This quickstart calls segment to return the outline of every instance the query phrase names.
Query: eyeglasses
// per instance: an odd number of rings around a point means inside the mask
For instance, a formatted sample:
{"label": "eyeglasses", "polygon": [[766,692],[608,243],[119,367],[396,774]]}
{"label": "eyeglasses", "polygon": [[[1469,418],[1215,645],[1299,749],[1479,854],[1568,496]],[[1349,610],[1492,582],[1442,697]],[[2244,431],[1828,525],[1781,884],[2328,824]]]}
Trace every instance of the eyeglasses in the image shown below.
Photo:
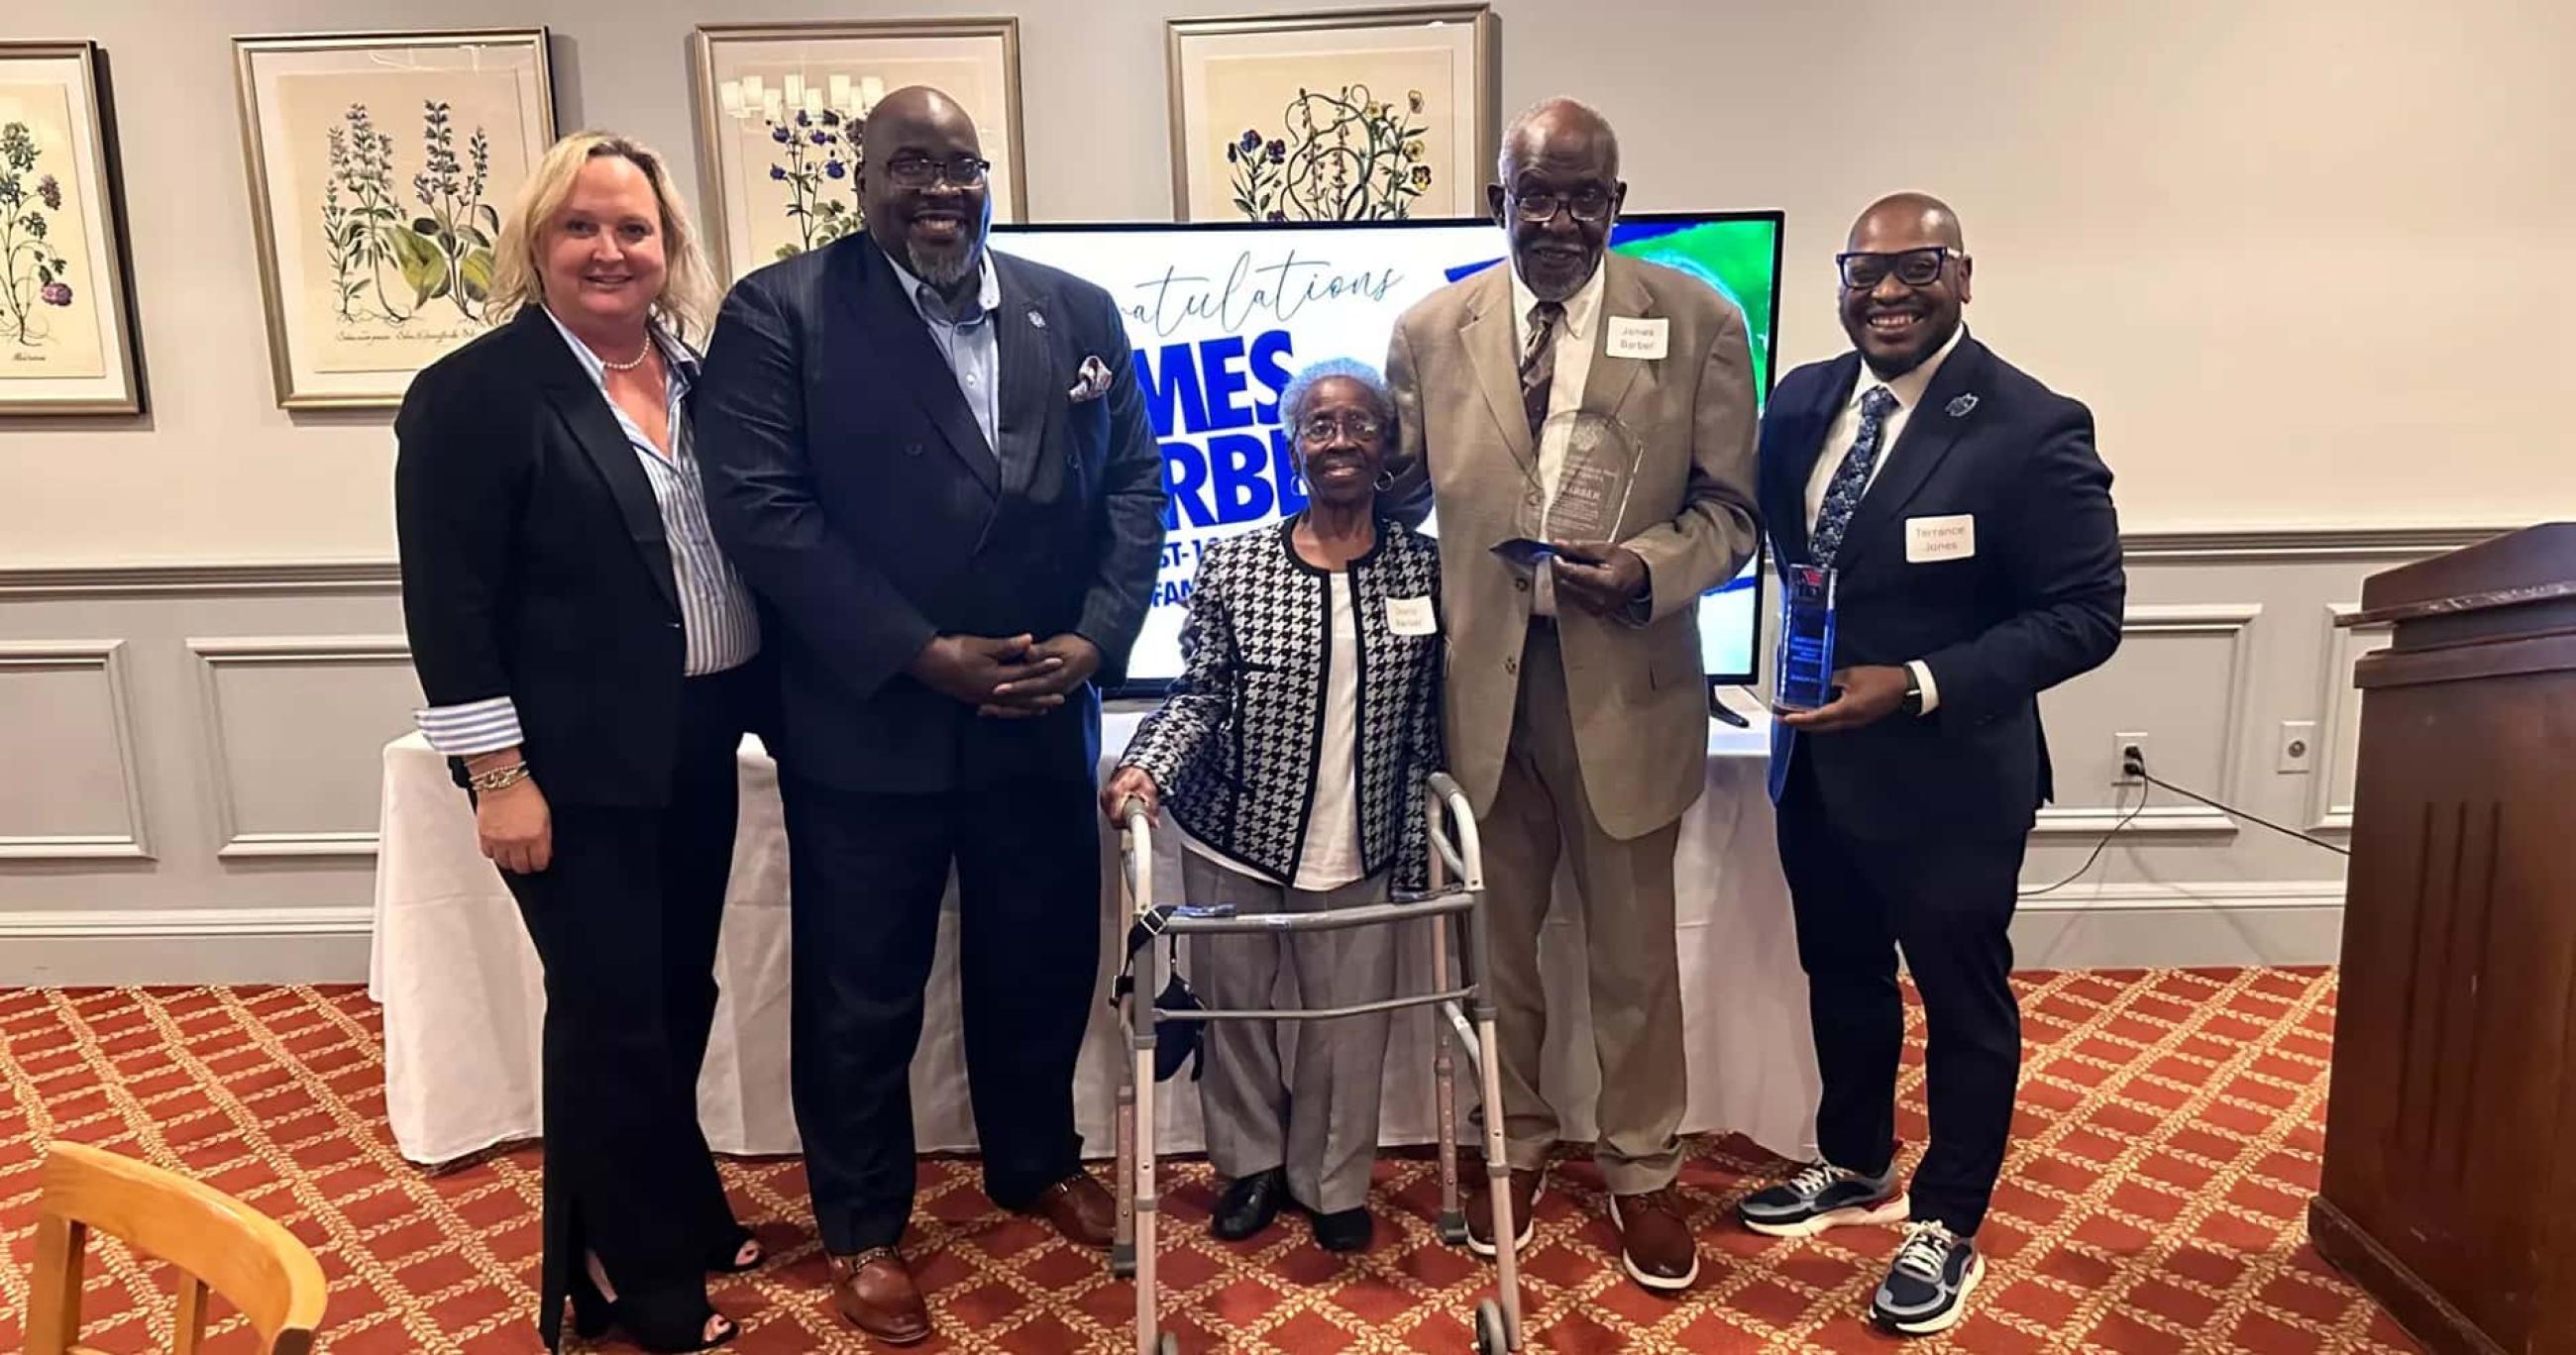
{"label": "eyeglasses", "polygon": [[942,180],[955,187],[970,188],[982,183],[991,166],[988,160],[969,155],[959,155],[941,159],[919,156],[905,156],[891,159],[886,167],[889,179],[899,186],[916,189],[927,188]]}
{"label": "eyeglasses", "polygon": [[1837,254],[1836,259],[1842,283],[1847,288],[1862,290],[1874,288],[1891,273],[1905,286],[1917,288],[1930,286],[1939,279],[1947,261],[1956,255],[1944,245],[1890,253],[1848,252]]}
{"label": "eyeglasses", "polygon": [[1596,185],[1588,185],[1568,194],[1545,192],[1513,195],[1519,219],[1530,224],[1545,224],[1551,222],[1561,209],[1569,211],[1577,222],[1598,223],[1609,217],[1613,201],[1611,192]]}
{"label": "eyeglasses", "polygon": [[1345,415],[1317,414],[1304,419],[1299,426],[1299,436],[1304,443],[1314,446],[1330,445],[1338,435],[1358,444],[1372,443],[1385,429],[1384,423],[1376,416],[1364,414]]}

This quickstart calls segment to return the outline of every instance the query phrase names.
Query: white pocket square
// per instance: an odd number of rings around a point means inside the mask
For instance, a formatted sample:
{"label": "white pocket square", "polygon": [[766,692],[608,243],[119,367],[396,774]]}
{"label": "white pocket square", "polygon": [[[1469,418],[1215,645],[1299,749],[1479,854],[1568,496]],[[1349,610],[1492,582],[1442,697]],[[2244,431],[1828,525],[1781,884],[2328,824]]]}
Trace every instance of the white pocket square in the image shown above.
{"label": "white pocket square", "polygon": [[1097,355],[1085,356],[1080,366],[1076,384],[1068,390],[1068,398],[1075,403],[1083,403],[1101,398],[1107,394],[1112,384],[1112,373],[1107,364]]}

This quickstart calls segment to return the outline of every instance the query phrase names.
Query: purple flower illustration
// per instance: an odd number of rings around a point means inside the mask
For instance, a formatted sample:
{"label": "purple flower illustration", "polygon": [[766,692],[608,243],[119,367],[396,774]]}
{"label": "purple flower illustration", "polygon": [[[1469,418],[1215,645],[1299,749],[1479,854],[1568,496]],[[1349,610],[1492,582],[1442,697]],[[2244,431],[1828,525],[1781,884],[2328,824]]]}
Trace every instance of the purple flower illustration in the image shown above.
{"label": "purple flower illustration", "polygon": [[1238,143],[1243,154],[1249,155],[1260,149],[1262,142],[1262,138],[1256,129],[1247,129],[1243,134]]}
{"label": "purple flower illustration", "polygon": [[772,129],[771,135],[774,142],[781,144],[788,144],[792,139],[793,133],[783,125]]}
{"label": "purple flower illustration", "polygon": [[1267,144],[1266,153],[1270,161],[1275,164],[1284,163],[1287,153],[1287,146],[1284,140],[1274,139]]}
{"label": "purple flower illustration", "polygon": [[1267,220],[1274,222],[1283,222],[1288,219],[1286,214],[1283,210],[1272,209],[1267,216]]}
{"label": "purple flower illustration", "polygon": [[47,304],[59,307],[68,307],[72,302],[74,296],[71,288],[66,282],[56,281],[45,285],[41,290],[41,299]]}
{"label": "purple flower illustration", "polygon": [[40,179],[37,190],[39,198],[49,210],[59,211],[62,207],[63,201],[60,185],[55,176],[48,174]]}
{"label": "purple flower illustration", "polygon": [[836,158],[826,161],[823,172],[827,177],[837,180],[845,177],[846,169],[844,163]]}
{"label": "purple flower illustration", "polygon": [[781,166],[774,164],[769,168],[769,177],[775,181],[783,181],[788,177],[785,169]]}
{"label": "purple flower illustration", "polygon": [[818,130],[809,134],[809,139],[812,144],[819,146],[828,145],[832,138],[827,132]]}
{"label": "purple flower illustration", "polygon": [[798,127],[809,127],[813,125],[809,112],[799,110],[795,116],[795,122]]}

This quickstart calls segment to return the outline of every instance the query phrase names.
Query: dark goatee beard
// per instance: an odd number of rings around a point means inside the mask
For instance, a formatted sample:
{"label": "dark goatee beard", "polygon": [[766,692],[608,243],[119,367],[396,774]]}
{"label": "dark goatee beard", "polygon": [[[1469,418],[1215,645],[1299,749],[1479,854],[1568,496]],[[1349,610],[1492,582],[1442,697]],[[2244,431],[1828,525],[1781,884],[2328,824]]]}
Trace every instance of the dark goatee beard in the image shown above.
{"label": "dark goatee beard", "polygon": [[907,260],[914,275],[936,288],[944,289],[955,285],[977,272],[982,245],[978,242],[949,253],[927,254],[917,246],[906,245]]}

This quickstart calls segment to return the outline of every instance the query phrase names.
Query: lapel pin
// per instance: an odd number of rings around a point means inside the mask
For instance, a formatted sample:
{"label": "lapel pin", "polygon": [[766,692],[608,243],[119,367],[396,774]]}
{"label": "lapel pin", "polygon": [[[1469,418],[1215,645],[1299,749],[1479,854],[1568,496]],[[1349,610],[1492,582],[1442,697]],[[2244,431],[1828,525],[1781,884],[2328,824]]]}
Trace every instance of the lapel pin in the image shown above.
{"label": "lapel pin", "polygon": [[1027,318],[1030,325],[1034,328],[1043,330],[1048,326],[1043,311],[1033,307],[1027,311]]}
{"label": "lapel pin", "polygon": [[1946,413],[1953,418],[1964,417],[1973,411],[1979,403],[1978,397],[1973,393],[1956,396],[1946,407]]}

